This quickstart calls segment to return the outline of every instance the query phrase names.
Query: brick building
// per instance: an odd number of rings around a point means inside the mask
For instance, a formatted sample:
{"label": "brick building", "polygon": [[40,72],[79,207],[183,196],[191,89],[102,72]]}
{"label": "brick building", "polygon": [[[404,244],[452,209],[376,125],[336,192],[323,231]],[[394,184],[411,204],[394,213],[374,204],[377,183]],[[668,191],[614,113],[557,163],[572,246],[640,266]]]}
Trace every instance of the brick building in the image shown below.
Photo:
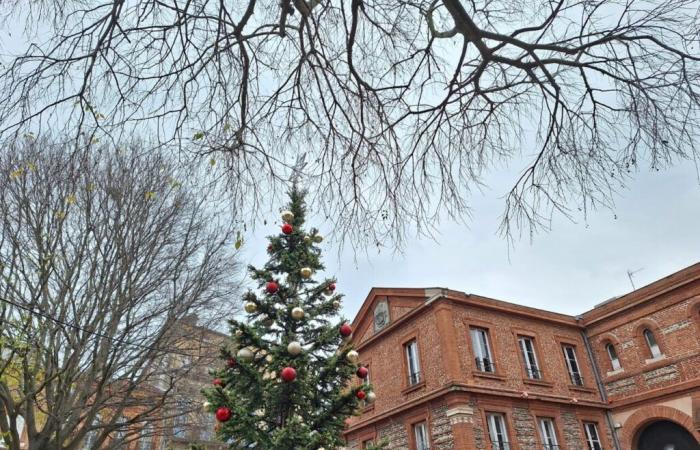
{"label": "brick building", "polygon": [[467,449],[542,450],[700,450],[700,263],[626,295],[604,303],[578,317],[574,317],[446,289],[372,288],[354,322],[354,341],[378,398],[375,403],[365,405],[359,415],[351,419],[346,433],[349,450],[364,449],[370,442],[389,441],[388,449],[430,450]]}

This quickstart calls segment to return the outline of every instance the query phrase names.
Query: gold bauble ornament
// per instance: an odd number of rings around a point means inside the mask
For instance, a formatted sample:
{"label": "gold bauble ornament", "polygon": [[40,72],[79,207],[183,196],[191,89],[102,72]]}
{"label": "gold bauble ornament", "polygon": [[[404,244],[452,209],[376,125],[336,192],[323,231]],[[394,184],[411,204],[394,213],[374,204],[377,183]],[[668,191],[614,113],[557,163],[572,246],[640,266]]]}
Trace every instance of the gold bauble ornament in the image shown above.
{"label": "gold bauble ornament", "polygon": [[274,320],[268,316],[266,316],[262,318],[262,322],[264,326],[269,327],[273,326]]}
{"label": "gold bauble ornament", "polygon": [[370,404],[375,402],[376,398],[376,394],[373,392],[368,392],[365,399]]}
{"label": "gold bauble ornament", "polygon": [[283,220],[288,223],[292,223],[290,222],[294,219],[294,215],[293,212],[289,211],[285,210],[287,211],[282,211],[281,214],[282,220]]}
{"label": "gold bauble ornament", "polygon": [[348,352],[346,356],[347,360],[352,363],[355,364],[359,361],[359,354],[357,351],[353,350],[352,350]]}
{"label": "gold bauble ornament", "polygon": [[272,355],[267,355],[265,358],[267,363],[272,363],[274,359]]}
{"label": "gold bauble ornament", "polygon": [[312,242],[312,240],[310,236],[309,235],[305,235],[303,239],[306,244],[308,244]]}
{"label": "gold bauble ornament", "polygon": [[291,310],[291,314],[292,318],[296,320],[300,320],[304,317],[305,313],[303,309],[299,307],[296,307]]}
{"label": "gold bauble ornament", "polygon": [[238,351],[236,355],[238,360],[247,361],[251,361],[254,357],[254,353],[248,348],[243,348]]}
{"label": "gold bauble ornament", "polygon": [[323,240],[323,236],[319,234],[318,234],[314,236],[313,239],[315,243],[321,243]]}
{"label": "gold bauble ornament", "polygon": [[339,309],[341,305],[342,304],[338,301],[337,300],[333,301],[333,306],[335,309]]}
{"label": "gold bauble ornament", "polygon": [[300,270],[301,277],[307,279],[311,277],[312,273],[313,273],[311,268],[307,267],[305,267],[301,269]]}
{"label": "gold bauble ornament", "polygon": [[293,341],[288,344],[287,349],[288,353],[291,355],[295,356],[300,354],[302,350],[302,347],[300,343],[296,341]]}
{"label": "gold bauble ornament", "polygon": [[257,310],[257,306],[255,303],[251,302],[246,302],[244,306],[245,311],[249,314],[255,313]]}

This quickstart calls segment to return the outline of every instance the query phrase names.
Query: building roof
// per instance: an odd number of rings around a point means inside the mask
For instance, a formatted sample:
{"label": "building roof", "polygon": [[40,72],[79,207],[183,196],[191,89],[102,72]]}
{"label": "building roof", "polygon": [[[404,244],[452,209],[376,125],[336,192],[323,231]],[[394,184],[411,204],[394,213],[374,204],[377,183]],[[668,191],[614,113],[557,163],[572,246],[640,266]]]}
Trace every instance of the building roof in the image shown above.
{"label": "building roof", "polygon": [[623,312],[652,300],[660,295],[700,279],[700,263],[696,263],[624,295],[611,298],[597,305],[592,309],[578,316],[573,316],[526,306],[511,302],[500,300],[441,287],[411,288],[373,287],[369,292],[353,321],[353,328],[357,329],[358,325],[363,322],[372,309],[373,305],[377,299],[394,296],[419,298],[423,300],[426,304],[439,299],[446,299],[482,308],[491,309],[540,320],[548,321],[566,325],[581,326],[587,326],[596,322]]}

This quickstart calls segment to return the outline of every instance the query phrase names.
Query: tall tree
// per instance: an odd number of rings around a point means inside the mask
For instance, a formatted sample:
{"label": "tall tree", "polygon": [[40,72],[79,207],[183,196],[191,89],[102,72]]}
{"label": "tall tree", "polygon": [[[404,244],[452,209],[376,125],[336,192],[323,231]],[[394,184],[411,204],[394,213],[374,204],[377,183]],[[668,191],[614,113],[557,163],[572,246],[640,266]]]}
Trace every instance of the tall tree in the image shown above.
{"label": "tall tree", "polygon": [[177,401],[171,394],[188,368],[168,366],[167,362],[186,351],[184,328],[178,325],[198,313],[202,319],[218,314],[220,307],[231,307],[235,270],[230,220],[224,209],[218,210],[202,189],[187,180],[190,175],[159,153],[146,152],[137,144],[116,151],[106,147],[82,151],[69,144],[46,140],[21,140],[0,153],[0,338],[2,353],[0,360],[0,432],[11,450],[21,449],[17,423],[25,423],[29,450],[95,450],[108,441],[113,449],[147,432],[149,438],[163,430]]}
{"label": "tall tree", "polygon": [[269,260],[262,269],[249,268],[250,276],[258,285],[260,293],[248,292],[244,297],[248,321],[231,320],[234,351],[223,349],[224,367],[215,372],[214,387],[205,391],[208,401],[206,406],[221,424],[219,435],[233,449],[255,448],[262,450],[303,450],[334,449],[344,444],[342,434],[346,418],[354,412],[360,400],[373,401],[374,395],[370,385],[362,382],[367,376],[367,368],[358,366],[359,355],[348,341],[352,331],[351,326],[343,321],[335,322],[342,296],[335,292],[335,280],[328,278],[318,279],[323,266],[320,260],[321,251],[317,245],[322,239],[316,228],[304,229],[305,215],[304,193],[295,188],[291,191],[289,209],[281,213],[284,220],[280,234],[269,238]]}
{"label": "tall tree", "polygon": [[[444,214],[465,218],[471,190],[479,185],[484,171],[511,160],[520,170],[506,196],[502,227],[546,225],[553,209],[568,215],[571,200],[584,211],[593,204],[609,204],[616,189],[643,163],[655,169],[676,161],[699,157],[696,143],[700,122],[700,39],[697,0],[414,0],[246,0],[136,1],[111,0],[10,0],[4,10],[9,24],[28,23],[12,35],[25,37],[31,45],[17,44],[0,75],[0,132],[4,136],[48,124],[66,124],[74,130],[120,135],[147,124],[163,143],[174,142],[184,148],[220,159],[235,204],[253,206],[295,168],[310,179],[317,211],[331,218],[335,232],[356,242],[382,243],[388,237],[400,240],[409,226],[426,232]],[[38,30],[36,35],[21,33],[28,28]]]}

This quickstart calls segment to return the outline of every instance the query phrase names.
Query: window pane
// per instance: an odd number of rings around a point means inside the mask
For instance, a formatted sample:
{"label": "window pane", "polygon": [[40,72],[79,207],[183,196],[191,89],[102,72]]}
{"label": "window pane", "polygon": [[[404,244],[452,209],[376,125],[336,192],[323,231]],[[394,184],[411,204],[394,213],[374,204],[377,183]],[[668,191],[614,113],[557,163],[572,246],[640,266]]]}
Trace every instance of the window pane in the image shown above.
{"label": "window pane", "polygon": [[558,445],[555,432],[553,419],[549,418],[541,418],[540,421],[540,426],[541,438],[544,450],[557,450],[557,445]]}
{"label": "window pane", "polygon": [[583,380],[581,376],[574,347],[570,346],[564,346],[563,349],[566,362],[569,372],[572,384],[579,386],[583,386]]}
{"label": "window pane", "polygon": [[406,345],[406,351],[409,375],[409,384],[417,384],[420,380],[420,367],[418,357],[418,352],[417,345],[416,341],[412,341]]}
{"label": "window pane", "polygon": [[489,432],[489,436],[492,444],[492,449],[497,450],[508,450],[508,440],[504,416],[498,413],[487,413],[487,420]]}
{"label": "window pane", "polygon": [[414,425],[414,429],[416,444],[416,450],[429,450],[427,432],[427,427],[425,422],[424,422]]}
{"label": "window pane", "polygon": [[488,372],[494,372],[495,368],[488,341],[488,330],[477,328],[471,328],[471,334],[477,370]]}
{"label": "window pane", "polygon": [[661,356],[661,353],[657,343],[654,334],[648,329],[644,329],[644,335],[652,356],[654,358]]}
{"label": "window pane", "polygon": [[589,450],[602,450],[602,446],[599,437],[596,423],[585,423],[586,438]]}
{"label": "window pane", "polygon": [[611,362],[612,369],[615,370],[619,370],[621,367],[616,351],[615,347],[611,344],[607,344],[606,348]]}
{"label": "window pane", "polygon": [[522,354],[525,364],[528,377],[534,379],[540,379],[541,377],[534,348],[534,343],[532,339],[528,337],[522,337],[522,335],[519,339]]}

